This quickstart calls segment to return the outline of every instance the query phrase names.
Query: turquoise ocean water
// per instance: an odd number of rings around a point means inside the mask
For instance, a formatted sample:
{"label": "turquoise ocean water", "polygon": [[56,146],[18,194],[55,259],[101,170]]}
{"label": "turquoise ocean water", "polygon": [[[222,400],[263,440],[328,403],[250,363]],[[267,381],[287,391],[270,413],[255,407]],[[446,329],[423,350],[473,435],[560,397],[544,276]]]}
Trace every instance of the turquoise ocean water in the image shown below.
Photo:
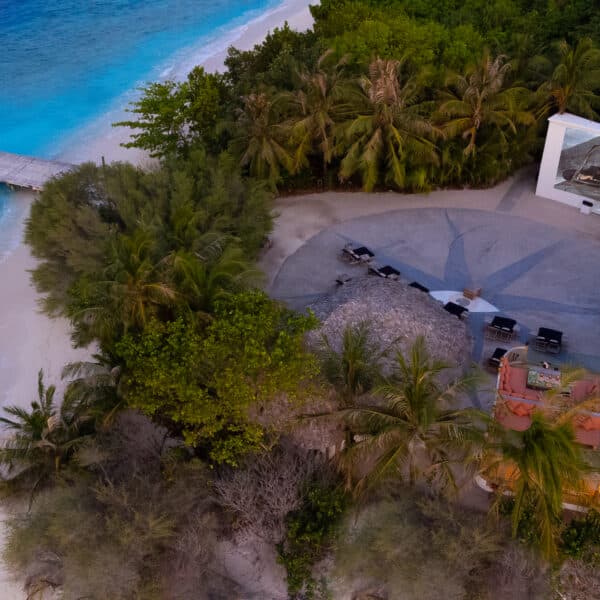
{"label": "turquoise ocean water", "polygon": [[[0,0],[0,150],[52,158],[60,155],[67,144],[77,139],[77,132],[111,112],[122,108],[140,83],[165,77],[185,48],[199,51],[219,39],[225,39],[236,28],[278,4],[279,0]],[[20,215],[14,196],[0,186],[0,258],[14,242],[10,235]]]}

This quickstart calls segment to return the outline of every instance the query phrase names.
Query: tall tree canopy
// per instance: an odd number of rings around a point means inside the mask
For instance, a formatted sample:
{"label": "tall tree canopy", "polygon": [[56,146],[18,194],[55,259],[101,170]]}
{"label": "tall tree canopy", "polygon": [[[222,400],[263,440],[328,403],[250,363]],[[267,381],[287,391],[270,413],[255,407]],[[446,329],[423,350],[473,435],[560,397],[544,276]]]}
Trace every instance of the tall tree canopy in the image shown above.
{"label": "tall tree canopy", "polygon": [[73,322],[75,342],[85,344],[97,339],[110,352],[113,341],[126,331],[139,331],[153,318],[167,320],[182,314],[209,313],[217,297],[240,290],[251,275],[250,265],[270,227],[269,196],[263,185],[241,178],[232,158],[225,155],[211,160],[202,152],[197,151],[185,160],[166,162],[161,168],[147,172],[122,163],[100,168],[89,163],[49,183],[33,205],[26,229],[26,239],[40,263],[33,273],[35,285],[45,295],[43,307],[50,313],[66,315]]}
{"label": "tall tree canopy", "polygon": [[129,111],[138,118],[115,123],[115,125],[132,128],[131,141],[124,146],[141,148],[149,152],[151,156],[160,157],[175,153],[186,154],[192,146],[199,145],[215,150],[219,135],[217,125],[226,113],[226,108],[230,101],[229,95],[230,89],[226,84],[222,75],[206,73],[202,67],[195,67],[183,82],[168,81],[150,83],[140,89],[142,96],[133,103]]}
{"label": "tall tree canopy", "polygon": [[356,98],[358,116],[348,122],[345,132],[349,146],[348,150],[341,163],[340,177],[345,180],[358,171],[365,190],[371,191],[383,173],[385,182],[403,188],[424,186],[424,177],[422,168],[407,169],[408,166],[435,164],[438,158],[432,139],[438,132],[429,121],[420,114],[416,107],[420,92],[420,82],[414,74],[408,73],[404,61],[378,59],[370,64],[368,74],[359,81],[360,91]]}
{"label": "tall tree canopy", "polygon": [[549,80],[541,86],[540,91],[548,96],[548,104],[544,107],[548,112],[555,108],[560,114],[569,111],[590,119],[597,119],[598,115],[597,110],[600,106],[600,97],[597,93],[600,89],[600,51],[589,38],[580,39],[576,46],[572,46],[563,40],[558,45],[560,60],[554,69]]}
{"label": "tall tree canopy", "polygon": [[483,0],[388,0],[324,0],[311,8],[315,21],[312,31],[294,32],[287,25],[270,33],[264,42],[245,52],[230,48],[225,75],[210,75],[197,68],[186,81],[149,84],[131,111],[140,118],[123,123],[136,131],[129,145],[141,147],[157,155],[186,152],[197,143],[215,152],[229,148],[245,171],[283,189],[359,184],[366,190],[382,187],[406,191],[419,191],[445,185],[492,185],[540,155],[547,116],[551,111],[569,111],[588,118],[596,118],[599,101],[600,10],[584,0],[547,1]]}
{"label": "tall tree canopy", "polygon": [[182,319],[166,324],[155,321],[150,322],[141,335],[127,335],[117,344],[117,353],[124,366],[123,393],[128,404],[165,423],[171,430],[182,434],[188,445],[204,447],[213,461],[234,464],[244,452],[258,449],[263,441],[263,428],[248,415],[251,408],[255,414],[268,409],[268,403],[278,394],[295,395],[315,373],[315,359],[303,349],[303,334],[315,325],[314,318],[295,314],[271,300],[263,292],[244,292],[216,303],[213,320],[203,332]]}

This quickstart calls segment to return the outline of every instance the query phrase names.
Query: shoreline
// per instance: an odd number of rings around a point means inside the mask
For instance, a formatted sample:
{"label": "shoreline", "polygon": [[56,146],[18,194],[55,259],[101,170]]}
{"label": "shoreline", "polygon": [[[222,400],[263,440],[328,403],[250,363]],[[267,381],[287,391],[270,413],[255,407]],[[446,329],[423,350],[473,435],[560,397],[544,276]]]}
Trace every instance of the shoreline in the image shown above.
{"label": "shoreline", "polygon": [[[19,204],[19,215],[14,225],[6,229],[6,236],[18,241],[0,257],[0,405],[14,405],[28,408],[37,395],[37,373],[42,367],[46,384],[56,384],[59,395],[63,386],[60,378],[63,366],[69,362],[89,360],[94,348],[74,349],[70,341],[68,320],[62,319],[51,319],[39,311],[37,293],[30,280],[29,271],[37,264],[23,238],[25,220],[29,213],[29,207],[35,196],[33,192],[17,192],[14,201]],[[233,30],[238,36],[234,39],[228,38],[221,46],[215,44],[214,51],[198,62],[198,52],[175,66],[184,76],[196,64],[202,64],[208,71],[223,70],[228,47],[234,45],[244,51],[261,42],[269,31],[288,22],[292,28],[303,30],[310,28],[313,21],[308,8],[309,0],[289,0]],[[126,160],[142,166],[149,158],[140,150],[123,148],[119,145],[128,138],[129,132],[126,128],[114,129],[110,125],[114,120],[108,112],[91,126],[84,127],[68,152],[62,153],[61,158],[72,162],[101,161],[102,155],[109,161]],[[21,579],[10,572],[0,558],[0,600],[26,600]],[[5,530],[4,521],[9,513],[7,508],[0,506],[0,547],[4,544]],[[104,129],[98,126],[104,122]]]}
{"label": "shoreline", "polygon": [[[28,246],[22,241],[13,252],[0,266],[0,277],[2,281],[10,282],[7,291],[0,299],[0,377],[1,389],[0,402],[2,406],[14,404],[28,408],[31,402],[37,399],[37,375],[39,370],[43,368],[46,385],[55,384],[60,395],[62,387],[60,376],[65,363],[88,359],[92,349],[73,349],[70,342],[68,321],[62,318],[51,319],[39,311],[38,295],[30,280],[29,271],[35,267],[36,261],[31,254]],[[24,228],[24,221],[20,226],[21,240]]]}
{"label": "shoreline", "polygon": [[[178,80],[184,79],[193,67],[199,65],[209,72],[224,71],[228,47],[233,46],[241,50],[249,50],[264,40],[267,34],[275,28],[283,26],[286,21],[292,29],[303,31],[310,28],[314,22],[309,9],[312,0],[286,0],[280,4],[267,10],[244,24],[224,32],[224,37],[209,39],[202,38],[200,42],[177,52],[172,58],[177,61],[172,65],[163,69],[157,80],[173,79]],[[126,128],[113,128],[111,124],[126,117],[126,104],[133,99],[132,89],[119,98],[125,105],[113,108],[79,130],[77,134],[71,136],[72,146],[58,155],[56,159],[76,163],[89,161],[100,163],[103,156],[107,162],[125,161],[142,166],[151,162],[143,150],[123,148],[120,144],[128,140],[131,131]]]}
{"label": "shoreline", "polygon": [[[38,295],[30,282],[28,271],[35,267],[35,262],[23,240],[24,222],[29,212],[29,206],[35,196],[32,191],[15,192],[15,204],[19,203],[18,217],[13,226],[6,229],[9,239],[18,241],[0,257],[0,279],[3,283],[0,295],[0,387],[0,405],[17,404],[27,407],[35,397],[38,368],[44,368],[47,383],[60,384],[60,373],[65,362],[85,359],[91,351],[73,350],[70,343],[68,323],[63,319],[50,319],[40,313],[37,305]],[[228,47],[234,45],[244,51],[261,42],[269,31],[288,22],[293,29],[304,30],[309,28],[313,21],[309,9],[309,0],[288,0],[234,29],[235,39],[229,38],[200,63],[195,60],[200,57],[198,44],[196,53],[174,66],[180,73],[201,63],[208,71],[223,70]],[[77,162],[92,160],[99,163],[104,156],[107,161],[126,160],[141,166],[149,160],[144,151],[123,148],[119,145],[128,138],[130,131],[124,128],[113,129],[108,121],[108,127],[95,141],[82,137],[62,159]],[[77,155],[80,160],[72,160]]]}

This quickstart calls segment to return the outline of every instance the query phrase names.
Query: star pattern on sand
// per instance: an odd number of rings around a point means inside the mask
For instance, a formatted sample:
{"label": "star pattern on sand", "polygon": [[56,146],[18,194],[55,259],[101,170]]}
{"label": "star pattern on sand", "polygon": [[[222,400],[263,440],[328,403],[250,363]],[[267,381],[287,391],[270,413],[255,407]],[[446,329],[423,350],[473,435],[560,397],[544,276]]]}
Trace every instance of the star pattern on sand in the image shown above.
{"label": "star pattern on sand", "polygon": [[[491,219],[482,211],[479,219],[476,210],[451,208],[447,209],[403,210],[364,217],[364,227],[358,226],[358,219],[325,229],[302,246],[303,250],[288,257],[275,278],[272,290],[278,298],[301,310],[332,291],[332,285],[339,266],[331,253],[349,243],[359,246],[366,245],[375,253],[377,264],[388,264],[400,271],[403,281],[415,281],[433,291],[461,291],[465,288],[483,288],[482,298],[498,309],[495,315],[513,318],[519,323],[519,333],[512,346],[527,342],[540,326],[568,329],[567,324],[577,320],[573,337],[567,330],[567,339],[559,358],[560,362],[583,366],[594,371],[600,371],[600,352],[595,351],[590,325],[600,323],[600,308],[593,283],[596,246],[579,246],[579,236],[573,237],[573,233],[539,225],[534,222],[523,223],[523,219],[498,210]],[[466,322],[473,337],[472,360],[480,364],[491,351],[489,342],[484,343],[484,321],[491,314],[471,311]],[[439,251],[417,259],[411,257],[435,235],[431,242]],[[566,257],[574,257],[573,252],[585,252],[589,260],[580,272],[577,260],[564,262]],[[493,396],[490,389],[487,399],[485,393],[470,398],[475,406],[488,405]],[[414,226],[424,228],[416,239],[410,222],[411,213],[420,215]],[[511,245],[531,235],[534,243],[524,243],[514,249]],[[549,278],[550,287],[537,285],[539,276]],[[587,284],[577,291],[571,288],[579,279]],[[394,221],[401,218],[402,226],[394,230]],[[570,283],[561,284],[560,277],[569,279]]]}
{"label": "star pattern on sand", "polygon": [[[438,290],[460,290],[471,287],[481,287],[483,291],[482,298],[499,309],[499,315],[511,316],[511,311],[524,310],[533,310],[555,314],[600,316],[600,309],[556,301],[536,295],[536,289],[531,289],[531,295],[524,296],[514,295],[507,291],[510,286],[561,249],[566,241],[561,239],[526,255],[511,263],[491,272],[484,277],[475,280],[469,268],[465,252],[465,236],[478,228],[474,227],[461,231],[446,209],[445,220],[453,238],[449,246],[442,277],[437,276],[386,254],[386,249],[396,244],[373,248],[380,262],[391,265],[401,271],[403,278],[416,281],[433,291]],[[484,343],[483,333],[485,313],[469,313],[468,323],[474,340],[473,359],[477,362],[481,361]],[[575,364],[593,363],[597,357],[581,354],[571,354],[567,352],[561,360]],[[520,322],[520,338],[523,342],[529,339],[533,332]]]}

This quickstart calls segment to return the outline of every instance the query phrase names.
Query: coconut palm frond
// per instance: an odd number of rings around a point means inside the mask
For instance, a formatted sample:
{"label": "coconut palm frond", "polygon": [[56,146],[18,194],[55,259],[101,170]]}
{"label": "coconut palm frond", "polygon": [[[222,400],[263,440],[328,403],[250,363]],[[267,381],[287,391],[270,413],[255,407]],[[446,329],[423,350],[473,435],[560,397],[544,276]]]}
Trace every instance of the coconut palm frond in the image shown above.
{"label": "coconut palm frond", "polygon": [[499,493],[509,490],[515,498],[512,513],[512,523],[513,535],[517,535],[523,519],[527,518],[532,526],[540,549],[547,558],[554,559],[557,555],[557,536],[561,521],[563,497],[566,489],[576,491],[582,488],[584,474],[588,468],[583,458],[581,449],[575,442],[573,430],[570,423],[553,422],[537,411],[532,417],[531,426],[523,432],[495,430],[492,441],[497,451],[486,458],[485,473],[500,479]]}
{"label": "coconut palm frond", "polygon": [[317,351],[321,364],[322,371],[326,378],[337,390],[344,404],[349,405],[353,403],[357,396],[368,392],[377,384],[381,377],[382,360],[388,355],[399,339],[393,340],[382,349],[377,341],[373,338],[369,323],[364,321],[353,325],[347,325],[342,334],[341,346],[339,350],[335,349],[327,336],[322,336]]}
{"label": "coconut palm frond", "polygon": [[484,433],[487,416],[474,409],[448,408],[448,404],[457,399],[461,392],[471,389],[480,377],[469,375],[447,387],[440,386],[437,377],[450,366],[430,358],[423,339],[417,339],[406,356],[401,353],[396,354],[396,369],[393,375],[376,388],[385,405],[360,406],[343,412],[345,421],[352,432],[359,436],[359,440],[348,449],[349,459],[344,463],[350,476],[354,476],[359,490],[378,480],[395,466],[395,473],[413,483],[423,477],[439,489],[449,493],[457,487],[454,469],[463,464],[466,456],[470,456],[468,467],[472,470],[486,454]]}

